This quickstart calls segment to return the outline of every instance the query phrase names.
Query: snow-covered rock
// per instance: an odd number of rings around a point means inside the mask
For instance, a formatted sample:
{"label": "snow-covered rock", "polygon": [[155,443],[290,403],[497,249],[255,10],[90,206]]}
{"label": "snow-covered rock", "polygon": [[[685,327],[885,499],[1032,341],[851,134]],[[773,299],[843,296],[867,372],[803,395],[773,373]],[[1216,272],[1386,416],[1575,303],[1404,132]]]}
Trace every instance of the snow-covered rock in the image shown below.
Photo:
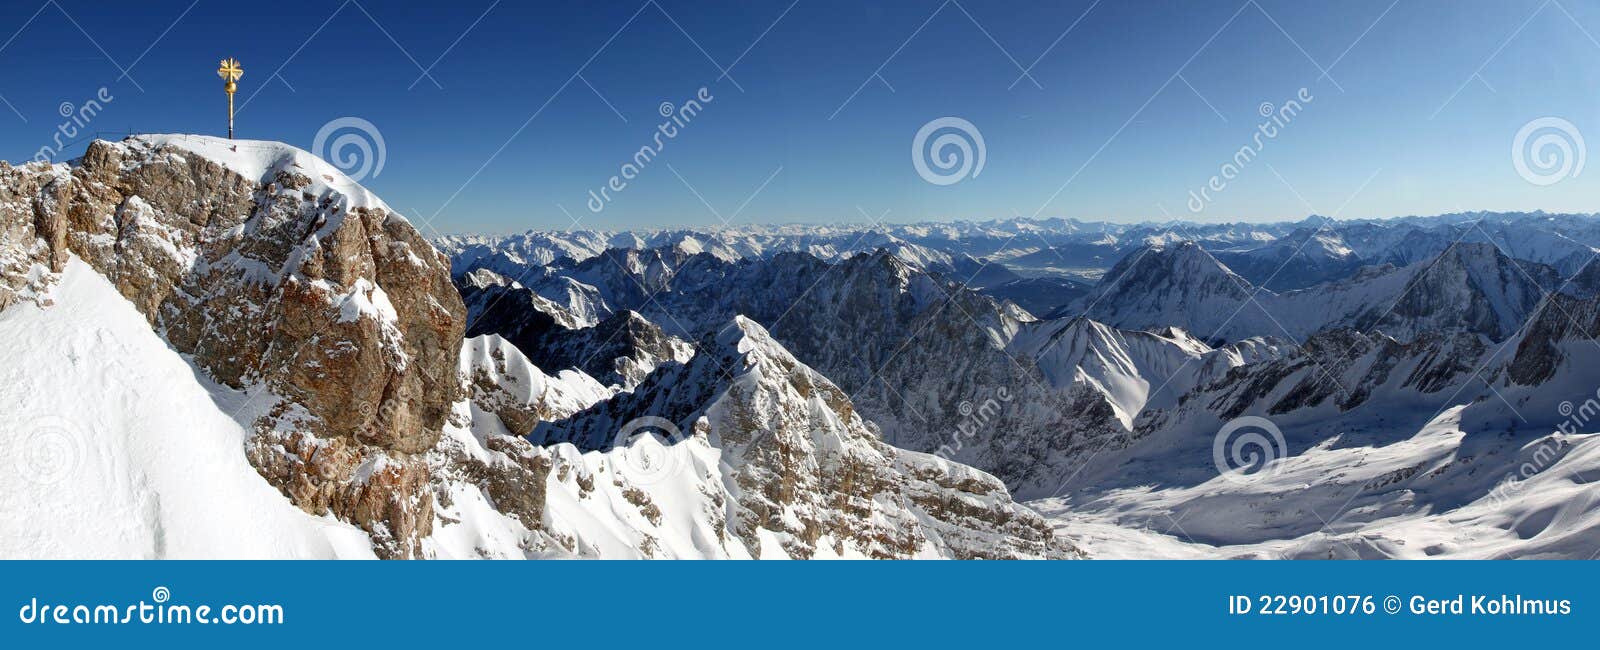
{"label": "snow-covered rock", "polygon": [[[663,368],[636,388],[564,421],[542,425],[532,438],[543,444],[570,443],[584,449],[624,454],[629,446],[661,444],[653,439],[627,439],[631,424],[645,419],[670,433],[652,461],[633,465],[663,474],[661,481],[700,479],[696,490],[678,490],[717,507],[672,514],[713,520],[719,548],[741,547],[752,557],[992,557],[1065,557],[1076,553],[1068,543],[1041,532],[1042,519],[1011,501],[1003,483],[988,475],[934,456],[897,449],[881,442],[870,424],[861,419],[845,392],[797,360],[753,320],[739,317],[700,344],[702,351],[685,365]],[[641,488],[638,507],[654,508],[664,489]]]}
{"label": "snow-covered rock", "polygon": [[0,203],[7,286],[24,293],[35,289],[76,255],[111,282],[165,340],[210,380],[247,397],[234,412],[249,431],[249,458],[260,473],[306,511],[334,515],[370,531],[384,556],[415,556],[429,518],[427,500],[416,493],[426,469],[408,458],[435,445],[456,397],[456,353],[464,326],[462,303],[448,276],[448,262],[407,221],[331,165],[303,151],[278,143],[175,135],[92,142],[83,157],[67,165],[0,166],[0,183],[8,198]]}

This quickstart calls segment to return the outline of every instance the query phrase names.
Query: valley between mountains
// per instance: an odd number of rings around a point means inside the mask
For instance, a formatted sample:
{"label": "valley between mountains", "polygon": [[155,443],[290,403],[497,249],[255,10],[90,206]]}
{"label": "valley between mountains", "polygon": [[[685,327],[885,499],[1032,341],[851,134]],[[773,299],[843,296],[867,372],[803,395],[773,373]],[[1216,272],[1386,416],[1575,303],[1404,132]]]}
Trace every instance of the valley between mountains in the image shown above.
{"label": "valley between mountains", "polygon": [[0,557],[497,558],[1593,558],[1600,550],[1600,341],[1600,216],[1484,213],[1355,221],[1109,224],[1063,219],[880,225],[750,225],[722,229],[427,236],[329,163],[286,144],[152,134],[93,144],[71,164],[0,165],[1,408]]}

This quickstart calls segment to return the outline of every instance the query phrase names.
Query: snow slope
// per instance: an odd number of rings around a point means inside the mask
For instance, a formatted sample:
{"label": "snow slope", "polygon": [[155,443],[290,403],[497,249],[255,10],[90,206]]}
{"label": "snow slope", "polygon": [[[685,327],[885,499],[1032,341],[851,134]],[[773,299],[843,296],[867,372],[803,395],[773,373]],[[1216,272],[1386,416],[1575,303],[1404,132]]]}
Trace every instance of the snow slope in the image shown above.
{"label": "snow slope", "polygon": [[[1447,558],[1470,559],[1523,558],[1593,559],[1600,551],[1600,498],[1590,482],[1600,477],[1600,434],[1497,436],[1466,433],[1460,424],[1464,406],[1448,409],[1412,435],[1355,429],[1273,461],[1254,474],[1223,476],[1210,469],[1208,480],[1154,479],[1141,485],[1030,502],[1096,558],[1209,558],[1306,559]],[[1212,464],[1209,451],[1180,445],[1193,454],[1170,454],[1171,469]],[[1285,431],[1293,448],[1297,431]]]}
{"label": "snow slope", "polygon": [[[1131,429],[1136,415],[1147,408],[1157,408],[1158,404],[1147,404],[1151,398],[1163,398],[1162,404],[1173,402],[1205,376],[1202,371],[1209,365],[1201,360],[1214,352],[1212,348],[1174,328],[1163,334],[1120,330],[1083,318],[1025,323],[1009,343],[1008,350],[1017,357],[1035,360],[1049,385],[1063,389],[1075,383],[1086,384],[1105,394],[1124,428]],[[1150,394],[1163,388],[1169,388],[1160,395]]]}
{"label": "snow slope", "polygon": [[143,316],[101,276],[74,257],[50,296],[55,305],[44,309],[25,302],[0,313],[0,401],[0,420],[7,423],[0,441],[0,456],[7,465],[0,473],[0,558],[373,558],[367,534],[351,525],[303,513],[261,478],[244,457],[244,429],[212,399],[210,382],[198,378],[193,368],[153,332]]}

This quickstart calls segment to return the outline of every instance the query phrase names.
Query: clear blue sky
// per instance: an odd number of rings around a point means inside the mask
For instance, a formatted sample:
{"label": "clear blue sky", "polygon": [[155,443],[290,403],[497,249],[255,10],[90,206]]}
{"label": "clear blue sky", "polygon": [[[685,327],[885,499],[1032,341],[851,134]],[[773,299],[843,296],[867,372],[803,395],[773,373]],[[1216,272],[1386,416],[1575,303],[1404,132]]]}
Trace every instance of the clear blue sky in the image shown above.
{"label": "clear blue sky", "polygon": [[[62,0],[8,3],[0,13],[0,69],[0,123],[0,158],[26,160],[54,137],[61,102],[83,105],[104,85],[113,97],[89,130],[221,133],[226,109],[215,61],[230,54],[244,62],[239,137],[282,140],[308,149],[319,127],[336,117],[357,116],[376,124],[386,143],[386,164],[364,182],[413,219],[445,232],[566,228],[562,205],[585,227],[706,226],[722,222],[863,221],[862,213],[896,222],[1036,215],[1138,221],[1171,215],[1206,220],[1296,220],[1312,212],[1367,217],[1474,210],[1600,211],[1600,164],[1550,187],[1526,183],[1512,165],[1511,144],[1520,126],[1543,116],[1561,117],[1600,143],[1600,12],[1596,2],[1391,0],[1218,2],[1079,0],[1048,2],[785,0],[530,3],[465,0],[453,3],[152,1],[116,4]],[[983,134],[987,156],[981,175],[946,187],[923,182],[911,163],[911,142],[921,125],[946,115],[969,119]],[[716,98],[601,214],[584,204],[654,133],[660,103],[682,104],[703,85]],[[1184,204],[1254,134],[1262,102],[1281,105],[1304,86],[1315,99],[1198,217]]]}

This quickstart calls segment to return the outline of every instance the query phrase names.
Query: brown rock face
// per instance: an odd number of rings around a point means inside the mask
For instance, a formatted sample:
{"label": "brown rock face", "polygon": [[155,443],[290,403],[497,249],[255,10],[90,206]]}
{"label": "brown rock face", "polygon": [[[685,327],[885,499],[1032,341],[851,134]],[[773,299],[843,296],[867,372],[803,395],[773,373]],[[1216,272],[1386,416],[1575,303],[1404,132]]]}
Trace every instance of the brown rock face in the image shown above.
{"label": "brown rock face", "polygon": [[0,161],[0,309],[20,301],[45,302],[44,294],[66,262],[65,222],[58,217],[61,185],[58,181],[65,177],[65,170],[34,164],[19,168]]}
{"label": "brown rock face", "polygon": [[264,432],[253,441],[247,455],[259,473],[304,510],[318,515],[331,513],[368,531],[380,556],[394,558],[417,558],[423,555],[421,540],[432,532],[434,510],[429,465],[420,458],[379,453],[350,438],[322,439],[300,431],[279,436]]}
{"label": "brown rock face", "polygon": [[248,391],[259,413],[251,457],[263,475],[308,512],[333,513],[372,532],[381,551],[393,556],[414,557],[432,522],[431,500],[426,496],[426,464],[413,456],[435,445],[460,388],[454,373],[466,312],[450,281],[448,262],[412,226],[325,163],[285,145],[182,136],[147,136],[114,143],[95,141],[75,166],[0,166],[0,307],[36,295],[73,253],[105,275],[179,351],[223,385]]}

